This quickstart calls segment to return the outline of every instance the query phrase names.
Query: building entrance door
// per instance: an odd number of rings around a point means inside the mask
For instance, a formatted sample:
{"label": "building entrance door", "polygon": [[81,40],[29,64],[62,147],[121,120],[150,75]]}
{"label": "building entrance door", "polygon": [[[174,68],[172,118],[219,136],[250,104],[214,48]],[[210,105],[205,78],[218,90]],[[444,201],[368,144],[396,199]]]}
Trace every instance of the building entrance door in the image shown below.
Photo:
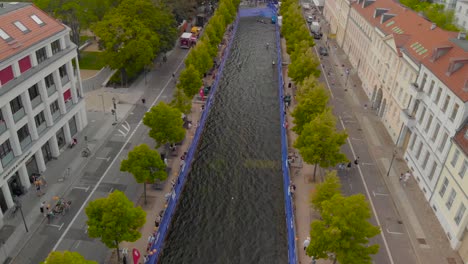
{"label": "building entrance door", "polygon": [[49,142],[46,142],[41,148],[43,155],[44,161],[46,164],[51,160],[52,160],[53,156],[52,158],[52,153],[50,149]]}
{"label": "building entrance door", "polygon": [[20,195],[24,194],[23,187],[20,180],[18,170],[15,174],[8,179],[8,183],[10,190],[11,194],[17,196],[22,196]]}
{"label": "building entrance door", "polygon": [[30,183],[32,183],[34,182],[34,178],[32,176],[35,174],[39,174],[39,171],[36,160],[35,155],[34,155],[27,161],[26,162],[26,166],[29,177]]}
{"label": "building entrance door", "polygon": [[3,214],[8,210],[8,208],[3,192],[3,191],[0,187],[0,207]]}

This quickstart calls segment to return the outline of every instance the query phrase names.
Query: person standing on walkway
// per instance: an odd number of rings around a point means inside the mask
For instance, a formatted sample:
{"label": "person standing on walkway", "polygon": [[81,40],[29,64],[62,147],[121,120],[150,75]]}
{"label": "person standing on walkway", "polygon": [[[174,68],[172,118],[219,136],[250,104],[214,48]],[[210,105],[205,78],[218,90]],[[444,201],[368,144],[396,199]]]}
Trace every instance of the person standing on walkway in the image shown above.
{"label": "person standing on walkway", "polygon": [[360,157],[358,155],[357,157],[354,161],[355,166],[356,165],[359,165],[359,161]]}
{"label": "person standing on walkway", "polygon": [[40,206],[40,213],[44,216],[46,216],[44,212],[45,211],[46,203],[47,202],[43,201]]}
{"label": "person standing on walkway", "polygon": [[175,82],[175,72],[173,72],[172,74],[172,78],[174,79]]}
{"label": "person standing on walkway", "polygon": [[307,237],[306,240],[304,240],[303,244],[304,250],[305,252],[307,248],[310,244],[310,237]]}

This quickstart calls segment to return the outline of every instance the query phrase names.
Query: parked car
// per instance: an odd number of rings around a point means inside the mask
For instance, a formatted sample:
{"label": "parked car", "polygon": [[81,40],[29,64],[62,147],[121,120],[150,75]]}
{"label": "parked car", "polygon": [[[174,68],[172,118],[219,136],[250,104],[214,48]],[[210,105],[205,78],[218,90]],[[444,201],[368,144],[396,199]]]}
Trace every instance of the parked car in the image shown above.
{"label": "parked car", "polygon": [[323,56],[328,56],[328,50],[324,47],[320,47],[319,50],[319,54]]}
{"label": "parked car", "polygon": [[313,17],[312,16],[308,16],[307,19],[307,21],[310,25],[313,21]]}
{"label": "parked car", "polygon": [[312,33],[315,40],[316,38],[317,40],[322,38],[323,34],[321,33],[316,33],[314,32]]}

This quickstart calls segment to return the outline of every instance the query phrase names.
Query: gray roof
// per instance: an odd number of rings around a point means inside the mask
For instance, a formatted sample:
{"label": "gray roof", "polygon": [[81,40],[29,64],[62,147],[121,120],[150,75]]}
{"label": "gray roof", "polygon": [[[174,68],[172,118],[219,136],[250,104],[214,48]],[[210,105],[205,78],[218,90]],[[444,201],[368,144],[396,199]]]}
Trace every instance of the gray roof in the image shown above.
{"label": "gray roof", "polygon": [[26,6],[28,6],[32,4],[29,2],[0,2],[0,16],[8,13]]}

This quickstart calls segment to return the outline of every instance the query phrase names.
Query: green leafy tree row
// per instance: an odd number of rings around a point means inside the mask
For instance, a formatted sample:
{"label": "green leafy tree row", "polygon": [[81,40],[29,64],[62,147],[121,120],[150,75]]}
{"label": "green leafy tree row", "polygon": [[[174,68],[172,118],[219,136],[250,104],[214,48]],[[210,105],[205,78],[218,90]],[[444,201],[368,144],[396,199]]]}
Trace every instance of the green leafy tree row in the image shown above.
{"label": "green leafy tree row", "polygon": [[176,22],[168,7],[158,2],[157,5],[150,0],[123,0],[120,4],[105,15],[102,20],[96,23],[92,28],[94,32],[101,40],[105,48],[104,53],[106,62],[111,68],[120,70],[123,83],[129,78],[136,76],[146,66],[151,65],[152,61],[159,53],[163,53],[169,51],[173,47],[178,34]]}
{"label": "green leafy tree row", "polygon": [[140,228],[146,223],[146,212],[140,207],[134,207],[133,203],[127,198],[123,192],[119,191],[115,191],[107,197],[97,199],[89,203],[85,210],[87,216],[88,234],[90,238],[98,238],[109,248],[116,249],[117,255],[120,262],[120,256],[119,247],[120,243],[124,241],[133,242],[137,240],[141,237]]}
{"label": "green leafy tree row", "polygon": [[328,173],[323,183],[317,185],[316,191],[312,193],[311,200],[312,206],[320,212],[321,220],[316,220],[311,223],[311,229],[310,233],[311,241],[309,245],[306,249],[306,254],[317,259],[327,259],[333,254],[334,263],[338,262],[345,264],[368,264],[372,263],[371,255],[376,254],[379,249],[379,244],[370,245],[369,239],[379,234],[381,230],[369,222],[371,215],[370,209],[364,195],[360,194],[345,197],[341,194],[340,189],[341,185],[335,171]]}
{"label": "green leafy tree row", "polygon": [[45,261],[40,264],[97,264],[97,262],[87,260],[77,252],[63,251],[64,252],[56,251],[52,251],[48,256]]}

